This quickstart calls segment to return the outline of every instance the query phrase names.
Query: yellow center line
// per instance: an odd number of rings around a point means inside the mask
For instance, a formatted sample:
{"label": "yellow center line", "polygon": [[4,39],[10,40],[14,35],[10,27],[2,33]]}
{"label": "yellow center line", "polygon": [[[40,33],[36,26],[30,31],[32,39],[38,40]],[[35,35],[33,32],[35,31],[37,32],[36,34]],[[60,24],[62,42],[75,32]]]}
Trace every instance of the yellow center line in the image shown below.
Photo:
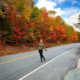
{"label": "yellow center line", "polygon": [[12,62],[14,62],[20,60],[27,58],[30,58],[34,55],[28,55],[30,56],[25,56],[16,58],[9,60],[2,62],[0,62],[0,64],[6,64]]}

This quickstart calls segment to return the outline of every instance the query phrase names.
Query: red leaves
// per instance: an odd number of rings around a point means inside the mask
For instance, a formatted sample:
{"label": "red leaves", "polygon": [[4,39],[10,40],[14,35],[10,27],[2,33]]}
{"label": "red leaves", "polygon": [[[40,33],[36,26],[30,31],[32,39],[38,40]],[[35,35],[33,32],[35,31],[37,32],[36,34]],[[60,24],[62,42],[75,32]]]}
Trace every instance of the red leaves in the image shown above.
{"label": "red leaves", "polygon": [[14,33],[13,38],[19,40],[23,38],[24,38],[24,37],[26,33],[26,32],[20,30],[22,29],[17,28],[14,30]]}
{"label": "red leaves", "polygon": [[[28,29],[28,32],[29,36],[33,36],[33,40],[34,38],[37,39],[40,37],[44,38],[44,39],[49,37],[49,39],[51,39],[56,42],[59,41],[64,41],[65,38],[67,40],[69,37],[69,40],[75,40],[78,38],[74,36],[78,36],[77,35],[76,33],[72,31],[71,34],[73,35],[69,36],[68,36],[66,32],[69,30],[66,30],[66,26],[68,26],[64,24],[63,21],[60,16],[56,17],[54,17],[48,16],[48,12],[49,13],[44,7],[42,10],[39,11],[38,9],[38,12],[34,12],[37,13],[33,16],[35,16],[33,19],[29,17],[31,15],[27,15],[25,11],[23,9],[23,12],[22,11],[20,12],[18,12],[16,7],[12,5],[9,6],[8,4],[7,9],[8,7],[7,13],[10,15],[6,15],[6,17],[8,21],[11,25],[11,28],[13,32],[12,31],[13,35],[13,39],[10,39],[12,40],[14,39],[16,41],[24,40],[24,38],[26,39],[25,37]],[[29,18],[28,20],[24,18],[28,16]],[[25,14],[23,15],[22,13],[23,13]],[[32,12],[31,10],[30,13]],[[51,24],[51,28],[50,26]]]}
{"label": "red leaves", "polygon": [[57,42],[58,40],[61,41],[64,39],[66,39],[66,32],[65,27],[61,26],[57,27],[56,29],[56,27],[52,27],[51,32],[53,29],[53,33],[52,31],[51,36],[52,40]]}
{"label": "red leaves", "polygon": [[52,32],[51,34],[51,38],[53,41],[53,42],[57,41],[57,37],[56,32]]}
{"label": "red leaves", "polygon": [[66,26],[60,26],[57,28],[58,29],[56,30],[62,34],[64,34],[66,32],[65,27]]}
{"label": "red leaves", "polygon": [[10,21],[11,24],[13,24],[17,21],[15,21],[16,19],[17,13],[15,9],[11,9],[8,11],[9,15],[7,16],[9,21]]}
{"label": "red leaves", "polygon": [[25,35],[28,28],[28,24],[25,22],[26,23],[21,23],[24,19],[24,17],[20,14],[19,14],[15,8],[11,6],[7,6],[9,7],[8,13],[10,14],[6,16],[8,17],[7,18],[9,22],[12,26],[11,26],[13,30],[14,35],[13,33],[13,39],[17,41],[18,40],[22,40],[20,39],[24,38]]}
{"label": "red leaves", "polygon": [[23,29],[26,30],[30,27],[29,26],[26,22],[23,26]]}
{"label": "red leaves", "polygon": [[47,11],[44,11],[43,16],[45,17],[49,16],[48,15]]}
{"label": "red leaves", "polygon": [[19,33],[20,29],[18,28],[16,28],[14,32],[17,33]]}
{"label": "red leaves", "polygon": [[42,14],[43,16],[45,20],[48,16],[48,12],[44,7],[43,12]]}

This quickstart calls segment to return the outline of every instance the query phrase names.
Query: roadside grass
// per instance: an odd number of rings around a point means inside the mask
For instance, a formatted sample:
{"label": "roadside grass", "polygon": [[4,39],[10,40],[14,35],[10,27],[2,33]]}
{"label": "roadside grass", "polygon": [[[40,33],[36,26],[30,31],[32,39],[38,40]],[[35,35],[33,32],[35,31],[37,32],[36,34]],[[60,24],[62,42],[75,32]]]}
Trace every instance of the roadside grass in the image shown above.
{"label": "roadside grass", "polygon": [[18,53],[30,51],[35,49],[32,47],[20,46],[6,46],[1,49],[0,50],[0,57],[3,56],[14,54],[18,54]]}
{"label": "roadside grass", "polygon": [[[32,47],[24,46],[26,45],[20,46],[13,46],[5,45],[7,46],[2,46],[0,49],[0,57],[3,56],[14,54],[21,54],[19,53],[30,51],[38,49],[37,48],[30,46]],[[70,44],[72,43],[50,43],[48,44],[47,42],[46,47],[49,48],[47,47],[52,47],[64,45]]]}

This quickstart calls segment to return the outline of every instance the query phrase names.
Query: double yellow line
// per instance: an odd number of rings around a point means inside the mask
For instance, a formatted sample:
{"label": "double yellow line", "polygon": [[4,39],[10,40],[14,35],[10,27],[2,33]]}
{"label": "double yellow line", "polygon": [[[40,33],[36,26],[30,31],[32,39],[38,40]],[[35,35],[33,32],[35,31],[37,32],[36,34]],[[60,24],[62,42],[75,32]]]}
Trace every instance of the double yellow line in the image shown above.
{"label": "double yellow line", "polygon": [[12,63],[10,62],[16,62],[16,61],[28,58],[30,58],[34,55],[27,55],[29,56],[25,56],[16,58],[9,60],[2,62],[0,62],[0,66],[2,64]]}

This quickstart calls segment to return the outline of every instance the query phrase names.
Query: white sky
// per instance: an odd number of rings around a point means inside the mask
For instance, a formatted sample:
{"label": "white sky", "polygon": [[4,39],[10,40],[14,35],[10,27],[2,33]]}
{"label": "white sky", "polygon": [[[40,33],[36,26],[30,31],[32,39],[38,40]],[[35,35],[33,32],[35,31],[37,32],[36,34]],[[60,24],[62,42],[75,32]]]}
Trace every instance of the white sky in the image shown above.
{"label": "white sky", "polygon": [[[80,14],[80,9],[76,7],[77,8],[73,7],[69,8],[69,7],[63,10],[59,7],[58,8],[58,4],[62,4],[64,2],[68,0],[52,0],[54,1],[48,0],[38,0],[38,3],[35,5],[39,8],[45,7],[48,11],[50,10],[54,10],[58,13],[55,15],[59,15],[62,16],[63,19],[68,23],[72,25],[75,23],[77,23],[77,19],[79,14]],[[75,5],[73,4],[78,3],[74,0],[70,0],[72,1],[72,5]],[[64,7],[64,6],[63,5],[63,7]]]}

